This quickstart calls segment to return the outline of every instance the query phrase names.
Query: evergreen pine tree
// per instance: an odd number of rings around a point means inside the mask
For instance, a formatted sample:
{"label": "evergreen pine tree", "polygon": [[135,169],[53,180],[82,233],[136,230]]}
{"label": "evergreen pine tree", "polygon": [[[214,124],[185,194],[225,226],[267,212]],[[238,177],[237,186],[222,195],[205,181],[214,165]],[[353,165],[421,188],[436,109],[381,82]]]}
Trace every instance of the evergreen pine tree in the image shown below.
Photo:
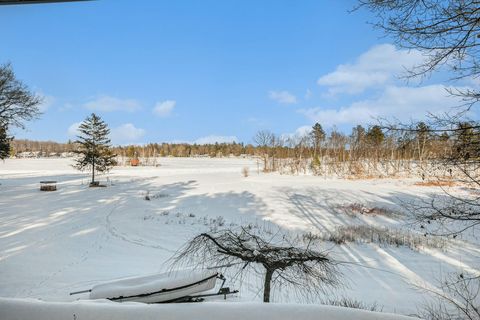
{"label": "evergreen pine tree", "polygon": [[7,136],[7,129],[2,126],[0,126],[0,159],[2,159],[2,160],[8,157],[9,157],[11,148],[10,145],[10,141],[12,139]]}
{"label": "evergreen pine tree", "polygon": [[321,125],[322,124],[316,123],[315,124],[312,128],[312,132],[311,133],[314,145],[314,155],[317,155],[317,151],[320,149],[321,141],[322,143],[325,139],[325,133]]}
{"label": "evergreen pine tree", "polygon": [[385,136],[380,126],[376,125],[370,127],[366,135],[367,138],[370,143],[373,147],[378,148],[383,142],[385,138]]}
{"label": "evergreen pine tree", "polygon": [[111,151],[110,140],[108,137],[110,131],[106,123],[98,116],[93,113],[81,123],[78,129],[80,133],[77,137],[78,139],[74,142],[78,145],[78,149],[74,152],[79,155],[74,166],[76,168],[82,171],[86,169],[91,170],[92,174],[91,186],[96,185],[95,178],[95,172],[108,172],[116,163],[115,159],[116,155]]}
{"label": "evergreen pine tree", "polygon": [[371,148],[375,155],[375,161],[379,160],[379,150],[381,146],[385,139],[385,135],[382,130],[380,126],[376,125],[374,125],[369,128],[366,135],[367,140],[369,143]]}

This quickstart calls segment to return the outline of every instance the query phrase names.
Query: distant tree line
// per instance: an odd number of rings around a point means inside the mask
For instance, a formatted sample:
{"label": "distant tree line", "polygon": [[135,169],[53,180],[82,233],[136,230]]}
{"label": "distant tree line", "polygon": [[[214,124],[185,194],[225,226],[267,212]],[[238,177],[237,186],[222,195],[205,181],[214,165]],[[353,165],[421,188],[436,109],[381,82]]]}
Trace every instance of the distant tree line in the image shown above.
{"label": "distant tree line", "polygon": [[411,173],[413,169],[424,171],[438,160],[467,150],[466,146],[477,145],[480,141],[480,128],[477,123],[459,122],[454,131],[433,131],[425,122],[418,122],[413,130],[387,130],[378,125],[374,125],[366,128],[360,125],[353,127],[350,134],[345,134],[334,128],[327,134],[319,123],[314,124],[310,133],[300,136],[281,137],[267,131],[258,132],[254,139],[256,143],[256,154],[260,156],[263,162],[263,171],[277,171],[294,174],[311,170],[314,174],[321,175],[358,176],[379,175],[390,176],[405,173]]}
{"label": "distant tree line", "polygon": [[[209,157],[254,156],[260,158],[262,171],[296,174],[310,171],[318,175],[376,175],[380,173],[389,176],[411,170],[413,165],[417,168],[424,168],[435,159],[440,159],[466,150],[463,146],[480,143],[480,128],[478,123],[460,122],[456,125],[456,130],[447,132],[433,131],[425,122],[419,122],[413,130],[387,130],[376,124],[367,128],[360,125],[353,127],[350,134],[346,134],[334,128],[327,133],[319,123],[315,124],[309,133],[303,135],[289,136],[278,135],[268,131],[259,131],[253,139],[254,144],[232,143],[197,144],[179,143],[151,143],[144,145],[115,146],[111,149],[118,157],[119,163],[128,164],[129,160],[138,158],[143,165],[155,165],[157,157],[192,157],[205,156]],[[58,155],[65,152],[74,152],[79,148],[74,142],[58,143],[49,141],[13,140],[11,144],[12,148],[12,155],[18,155],[23,152],[35,152],[40,156]]]}
{"label": "distant tree line", "polygon": [[[216,157],[250,155],[255,155],[256,147],[250,144],[248,145],[233,142],[231,143],[218,143],[201,145],[184,143],[151,143],[144,145],[132,145],[112,147],[112,151],[120,157],[124,157],[125,159],[163,157],[171,156],[176,157],[184,157],[201,156]],[[24,139],[16,139],[11,142],[12,151],[10,155],[16,156],[24,152],[33,152],[46,157],[51,155],[55,156],[64,153],[74,152],[77,147],[74,141],[69,141],[66,143],[61,143],[50,141],[39,141]]]}

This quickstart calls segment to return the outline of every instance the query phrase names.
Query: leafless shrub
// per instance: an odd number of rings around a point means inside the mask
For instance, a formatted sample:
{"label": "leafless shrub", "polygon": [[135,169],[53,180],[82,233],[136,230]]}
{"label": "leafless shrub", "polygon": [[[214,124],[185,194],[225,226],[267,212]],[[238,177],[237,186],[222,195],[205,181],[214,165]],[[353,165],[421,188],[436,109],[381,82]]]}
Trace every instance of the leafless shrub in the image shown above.
{"label": "leafless shrub", "polygon": [[304,241],[317,240],[330,241],[340,245],[347,243],[374,243],[384,245],[393,245],[398,247],[403,246],[407,247],[413,250],[418,250],[423,247],[434,248],[445,248],[447,244],[447,239],[426,237],[417,233],[410,232],[397,229],[375,227],[368,225],[353,225],[349,226],[343,226],[336,228],[336,230],[327,234],[316,234],[308,233],[303,235]]}
{"label": "leafless shrub", "polygon": [[244,177],[248,177],[249,175],[249,168],[247,167],[243,167],[242,170],[242,174]]}
{"label": "leafless shrub", "polygon": [[424,305],[419,315],[422,318],[428,320],[460,320],[465,319],[476,320],[480,320],[480,277],[467,275],[461,274],[450,276],[444,281],[441,288],[441,292],[434,292],[428,291],[436,296],[436,301],[429,304]]}
{"label": "leafless shrub", "polygon": [[167,197],[168,197],[168,194],[160,193],[156,193],[152,195],[151,196],[150,191],[147,191],[144,197],[144,200],[150,201],[151,200]]}
{"label": "leafless shrub", "polygon": [[339,244],[347,242],[368,243],[374,243],[386,245],[404,246],[414,250],[417,250],[422,247],[437,248],[444,248],[447,240],[439,238],[430,238],[416,233],[395,229],[377,227],[366,225],[358,225],[356,226],[351,226],[339,227],[330,235],[329,240]]}
{"label": "leafless shrub", "polygon": [[368,304],[358,300],[351,298],[343,297],[339,299],[329,299],[322,301],[322,303],[327,305],[338,306],[357,309],[361,309],[371,311],[382,312],[383,310],[383,306],[379,306],[376,302],[371,304]]}
{"label": "leafless shrub", "polygon": [[352,204],[347,204],[338,206],[337,208],[343,210],[347,215],[351,216],[355,216],[360,214],[363,215],[369,215],[376,216],[378,215],[391,217],[396,215],[393,211],[386,208],[378,207],[369,207],[364,205],[360,203],[350,203]]}

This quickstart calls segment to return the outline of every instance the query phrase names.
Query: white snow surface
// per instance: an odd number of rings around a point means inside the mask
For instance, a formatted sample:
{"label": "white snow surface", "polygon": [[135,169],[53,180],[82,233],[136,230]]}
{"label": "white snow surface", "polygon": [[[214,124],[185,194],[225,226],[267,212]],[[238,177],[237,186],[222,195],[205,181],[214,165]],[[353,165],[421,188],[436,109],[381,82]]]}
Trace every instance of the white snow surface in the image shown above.
{"label": "white snow surface", "polygon": [[309,320],[344,320],[348,319],[365,320],[413,320],[414,318],[392,314],[372,312],[339,307],[311,305],[289,304],[277,304],[247,303],[243,302],[233,303],[212,302],[202,303],[170,304],[153,305],[137,303],[117,303],[106,300],[88,301],[82,301],[70,303],[46,302],[30,299],[8,299],[0,298],[0,319],[11,320],[62,320],[66,319],[97,320],[113,319],[118,320],[193,320],[263,320],[267,319],[284,320],[296,319]]}
{"label": "white snow surface", "polygon": [[[98,177],[106,188],[88,188],[89,174],[74,171],[71,159],[9,159],[0,164],[0,296],[7,298],[33,298],[47,301],[70,302],[80,298],[87,299],[89,295],[70,296],[69,292],[84,290],[108,281],[168,271],[168,260],[188,240],[202,232],[247,224],[270,224],[293,233],[329,233],[339,226],[357,224],[412,229],[405,217],[368,216],[351,217],[336,208],[340,205],[357,203],[402,211],[402,203],[427,199],[433,194],[441,195],[442,191],[434,187],[415,186],[413,179],[344,180],[310,176],[296,176],[260,173],[256,160],[229,158],[216,159],[202,158],[160,158],[160,167],[116,167],[108,175]],[[439,278],[456,271],[478,272],[480,253],[478,242],[475,234],[467,241],[458,239],[443,249],[423,248],[415,251],[408,248],[368,243],[327,244],[333,258],[346,263],[341,265],[346,285],[335,290],[335,296],[356,299],[368,304],[377,303],[386,313],[415,314],[419,305],[431,298],[420,287],[436,290]],[[240,300],[238,309],[249,309],[245,303],[262,301],[261,278],[246,276],[241,282],[227,273],[227,286],[241,291],[235,301]],[[274,286],[272,301],[284,303],[302,303],[306,302],[288,290]],[[57,180],[58,192],[39,192],[39,182],[43,180]],[[74,303],[71,308],[68,304],[57,304],[66,312],[72,308],[84,308],[82,303]],[[312,302],[319,303],[334,296],[319,293]],[[160,306],[144,307],[155,318]],[[41,302],[28,301],[28,311]],[[241,170],[249,166],[250,176],[244,177]],[[1,310],[13,300],[2,300]],[[209,306],[189,306],[207,311]],[[148,191],[151,201],[143,199]],[[25,302],[14,300],[14,306]],[[114,308],[105,303],[105,309]],[[297,305],[292,310],[301,310]]]}

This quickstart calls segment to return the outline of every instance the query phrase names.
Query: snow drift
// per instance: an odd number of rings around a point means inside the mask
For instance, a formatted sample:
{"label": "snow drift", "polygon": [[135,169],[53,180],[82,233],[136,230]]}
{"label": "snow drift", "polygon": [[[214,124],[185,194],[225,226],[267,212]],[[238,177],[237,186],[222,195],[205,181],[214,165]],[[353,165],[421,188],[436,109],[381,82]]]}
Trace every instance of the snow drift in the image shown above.
{"label": "snow drift", "polygon": [[206,303],[163,304],[121,303],[112,302],[107,300],[64,302],[47,302],[30,299],[10,299],[0,298],[0,319],[9,320],[61,320],[68,319],[91,320],[108,320],[112,319],[119,320],[152,320],[156,319],[167,320],[242,320],[246,319],[253,320],[285,320],[289,319],[316,320],[348,320],[352,319],[361,320],[412,320],[413,318],[399,315],[373,312],[362,310],[339,307],[316,305],[285,304],[241,303],[210,302]]}

